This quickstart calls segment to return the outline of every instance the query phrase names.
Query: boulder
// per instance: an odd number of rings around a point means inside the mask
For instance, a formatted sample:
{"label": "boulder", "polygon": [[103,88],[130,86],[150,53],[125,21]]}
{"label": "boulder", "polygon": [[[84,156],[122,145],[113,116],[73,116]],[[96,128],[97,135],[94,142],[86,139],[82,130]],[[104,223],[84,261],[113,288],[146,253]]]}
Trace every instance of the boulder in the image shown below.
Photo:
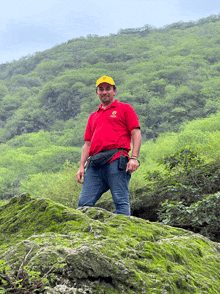
{"label": "boulder", "polygon": [[213,242],[203,236],[181,229],[175,228],[158,223],[151,222],[135,217],[114,214],[103,209],[86,207],[75,210],[56,203],[50,200],[39,197],[33,197],[24,193],[0,208],[0,258],[6,261],[13,270],[18,270],[23,262],[31,269],[40,272],[42,276],[47,276],[50,283],[42,293],[90,293],[94,294],[139,293],[219,293],[220,283],[220,269],[219,265],[220,251],[219,243]]}

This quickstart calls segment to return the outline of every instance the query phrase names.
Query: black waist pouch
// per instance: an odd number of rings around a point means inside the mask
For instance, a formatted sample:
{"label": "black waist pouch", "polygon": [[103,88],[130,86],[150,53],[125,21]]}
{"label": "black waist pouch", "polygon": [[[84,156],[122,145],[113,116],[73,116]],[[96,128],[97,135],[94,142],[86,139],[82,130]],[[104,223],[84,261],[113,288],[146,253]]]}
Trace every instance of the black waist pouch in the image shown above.
{"label": "black waist pouch", "polygon": [[114,150],[110,150],[102,151],[96,154],[89,157],[87,161],[87,163],[91,164],[92,167],[97,169],[105,166],[113,157],[117,152],[121,150],[122,149],[112,149]]}

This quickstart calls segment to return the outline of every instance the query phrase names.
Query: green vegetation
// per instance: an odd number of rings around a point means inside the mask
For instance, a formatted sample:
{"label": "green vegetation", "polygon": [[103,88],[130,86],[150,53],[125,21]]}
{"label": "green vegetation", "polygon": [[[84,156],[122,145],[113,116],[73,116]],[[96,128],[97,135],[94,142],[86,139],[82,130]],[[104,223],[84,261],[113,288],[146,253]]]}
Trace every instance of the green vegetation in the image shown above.
{"label": "green vegetation", "polygon": [[219,40],[220,16],[211,16],[198,22],[178,23],[158,29],[147,26],[138,29],[121,30],[118,34],[105,37],[91,36],[75,39],[33,56],[24,58],[14,62],[0,65],[0,103],[1,107],[0,116],[1,124],[0,141],[4,142],[19,134],[36,132],[40,130],[49,131],[60,145],[68,145],[81,146],[83,142],[83,132],[89,114],[98,107],[99,101],[95,94],[95,80],[103,74],[108,74],[114,78],[118,87],[118,100],[131,103],[140,118],[144,140],[157,137],[160,133],[170,131],[177,131],[181,124],[199,117],[204,117],[219,110],[220,54],[220,44]]}
{"label": "green vegetation", "polygon": [[40,276],[40,272],[36,272],[31,270],[24,264],[26,257],[25,255],[24,261],[21,265],[21,267],[11,275],[11,269],[8,265],[7,267],[5,260],[0,260],[0,292],[1,294],[8,293],[27,294],[34,293],[38,293],[42,292],[47,284],[49,284],[47,279],[45,278],[41,278]]}
{"label": "green vegetation", "polygon": [[146,177],[149,183],[145,192],[151,194],[151,199],[157,199],[154,205],[154,211],[157,207],[157,214],[159,220],[166,224],[186,228],[204,235],[215,241],[219,241],[219,203],[219,192],[220,177],[219,168],[220,166],[219,161],[209,164],[205,164],[198,154],[188,148],[185,148],[172,155],[167,156],[159,163],[164,166],[164,171],[147,172]]}
{"label": "green vegetation", "polygon": [[[160,223],[153,223],[139,218],[116,215],[99,208],[85,208],[77,210],[71,209],[47,199],[22,194],[18,197],[14,197],[10,202],[0,209],[0,288],[7,289],[9,279],[5,279],[5,275],[1,273],[2,268],[7,266],[6,273],[11,278],[11,272],[27,272],[30,284],[23,284],[28,279],[22,276],[19,282],[12,283],[16,286],[20,284],[23,288],[28,287],[40,286],[44,281],[44,289],[38,293],[60,293],[62,288],[68,293],[95,293],[99,294],[140,293],[171,293],[182,294],[187,293],[210,294],[219,292],[220,280],[220,272],[218,264],[219,256],[219,245],[200,235],[181,229],[173,228]],[[10,293],[29,293],[24,291]],[[22,269],[25,257],[25,267]]]}
{"label": "green vegetation", "polygon": [[[140,118],[143,141],[150,141],[142,148],[147,151],[151,143],[150,139],[154,140],[167,132],[178,132],[180,127],[197,118],[204,118],[219,110],[220,76],[220,44],[218,34],[220,27],[220,16],[216,15],[194,22],[184,23],[180,22],[158,29],[147,26],[142,28],[121,30],[116,34],[105,37],[93,36],[74,39],[53,48],[13,62],[0,65],[0,160],[2,164],[0,170],[0,198],[5,199],[23,192],[23,188],[29,188],[27,181],[42,180],[44,173],[46,178],[43,182],[51,181],[61,174],[66,161],[73,165],[79,161],[85,128],[89,114],[97,108],[99,101],[95,94],[95,80],[103,74],[111,75],[115,80],[118,88],[117,97],[119,101],[131,103]],[[184,134],[188,139],[201,134],[192,134],[189,127],[188,134]],[[143,179],[139,179],[134,186],[144,186]],[[180,149],[172,150],[172,143],[169,148],[171,153]],[[150,168],[148,158],[145,165]],[[37,188],[32,191],[35,196]],[[41,194],[43,189],[37,189]]]}
{"label": "green vegetation", "polygon": [[219,210],[220,162],[219,157],[220,123],[220,112],[204,119],[198,119],[184,125],[178,133],[167,133],[160,136],[155,142],[151,141],[146,142],[143,146],[140,156],[141,158],[145,153],[144,163],[133,176],[132,180],[134,184],[139,183],[132,191],[133,211],[133,215],[148,219],[152,221],[162,221],[166,224],[192,230],[192,231],[203,234],[215,241],[219,242]]}
{"label": "green vegetation", "polygon": [[[80,157],[81,152],[81,148],[70,146],[60,146],[55,143],[49,132],[41,131],[37,133],[25,134],[16,137],[10,140],[5,144],[0,144],[0,159],[1,163],[0,172],[0,195],[1,199],[7,199],[18,194],[21,188],[21,182],[26,180],[27,181],[31,175],[39,178],[39,181],[35,187],[35,192],[41,191],[40,188],[47,181],[47,176],[48,172],[52,173],[49,177],[54,179],[58,177],[54,176],[62,170],[66,171],[64,166],[68,166],[69,162],[71,161],[73,165],[77,163]],[[43,182],[40,178],[40,174],[44,174],[45,178]]]}
{"label": "green vegetation", "polygon": [[[220,15],[207,17],[196,22],[176,23],[158,30],[148,26],[135,29],[120,30],[118,34],[105,37],[91,36],[71,40],[66,43],[14,62],[0,65],[0,205],[3,205],[14,196],[27,191],[33,196],[42,196],[72,208],[76,208],[81,187],[76,181],[76,174],[80,157],[86,123],[90,113],[96,109],[100,102],[95,93],[95,81],[102,75],[111,75],[116,82],[118,90],[117,100],[131,104],[139,116],[143,141],[140,154],[141,167],[132,175],[130,187],[132,214],[143,218],[189,229],[203,234],[218,242],[219,197],[220,137],[220,43],[219,39],[220,23]],[[96,205],[114,211],[109,191]]]}

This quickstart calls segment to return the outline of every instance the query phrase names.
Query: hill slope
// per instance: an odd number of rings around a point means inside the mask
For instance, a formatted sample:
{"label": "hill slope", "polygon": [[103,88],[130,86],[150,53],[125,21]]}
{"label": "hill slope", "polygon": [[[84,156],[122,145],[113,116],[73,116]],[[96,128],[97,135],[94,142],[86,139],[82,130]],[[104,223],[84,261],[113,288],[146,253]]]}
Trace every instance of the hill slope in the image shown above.
{"label": "hill slope", "polygon": [[16,62],[0,65],[0,143],[17,135],[45,130],[53,132],[57,137],[70,135],[73,139],[68,141],[64,140],[63,144],[72,144],[76,146],[81,146],[83,141],[83,133],[89,114],[97,108],[99,101],[95,94],[95,80],[103,74],[112,76],[115,80],[118,87],[118,100],[131,104],[139,116],[144,140],[157,137],[159,133],[167,131],[177,131],[179,126],[184,122],[216,112],[219,108],[219,100],[218,102],[220,78],[220,43],[219,39],[220,23],[220,16],[211,16],[198,22],[178,23],[160,29],[156,29],[146,26],[142,28],[122,30],[116,35],[111,35],[107,37],[89,36],[85,38],[74,39],[48,50],[20,60]]}

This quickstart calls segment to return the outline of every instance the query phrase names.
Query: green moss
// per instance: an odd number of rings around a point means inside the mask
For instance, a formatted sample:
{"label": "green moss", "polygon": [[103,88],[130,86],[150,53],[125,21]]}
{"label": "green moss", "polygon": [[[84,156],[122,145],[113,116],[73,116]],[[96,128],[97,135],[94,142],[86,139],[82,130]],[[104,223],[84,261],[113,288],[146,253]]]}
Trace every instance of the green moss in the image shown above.
{"label": "green moss", "polygon": [[178,293],[218,293],[220,285],[219,251],[219,245],[200,235],[180,229],[174,228],[158,223],[151,223],[142,219],[113,214],[100,208],[83,208],[76,210],[65,207],[47,199],[33,198],[29,195],[24,194],[14,198],[4,206],[0,207],[0,226],[1,232],[0,241],[0,258],[5,260],[16,269],[20,266],[25,254],[27,265],[36,270],[41,271],[43,275],[49,271],[57,276],[51,284],[51,288],[65,280],[69,286],[81,289],[86,286],[91,293]]}
{"label": "green moss", "polygon": [[82,224],[87,218],[77,211],[70,211],[64,206],[56,203],[47,199],[37,198],[33,198],[27,194],[22,194],[21,196],[15,197],[6,205],[0,207],[0,224],[1,232],[0,241],[1,245],[6,239],[7,243],[12,242],[16,242],[23,239],[28,237],[34,234],[40,234],[47,232],[68,233],[70,227],[75,230],[80,230]]}

